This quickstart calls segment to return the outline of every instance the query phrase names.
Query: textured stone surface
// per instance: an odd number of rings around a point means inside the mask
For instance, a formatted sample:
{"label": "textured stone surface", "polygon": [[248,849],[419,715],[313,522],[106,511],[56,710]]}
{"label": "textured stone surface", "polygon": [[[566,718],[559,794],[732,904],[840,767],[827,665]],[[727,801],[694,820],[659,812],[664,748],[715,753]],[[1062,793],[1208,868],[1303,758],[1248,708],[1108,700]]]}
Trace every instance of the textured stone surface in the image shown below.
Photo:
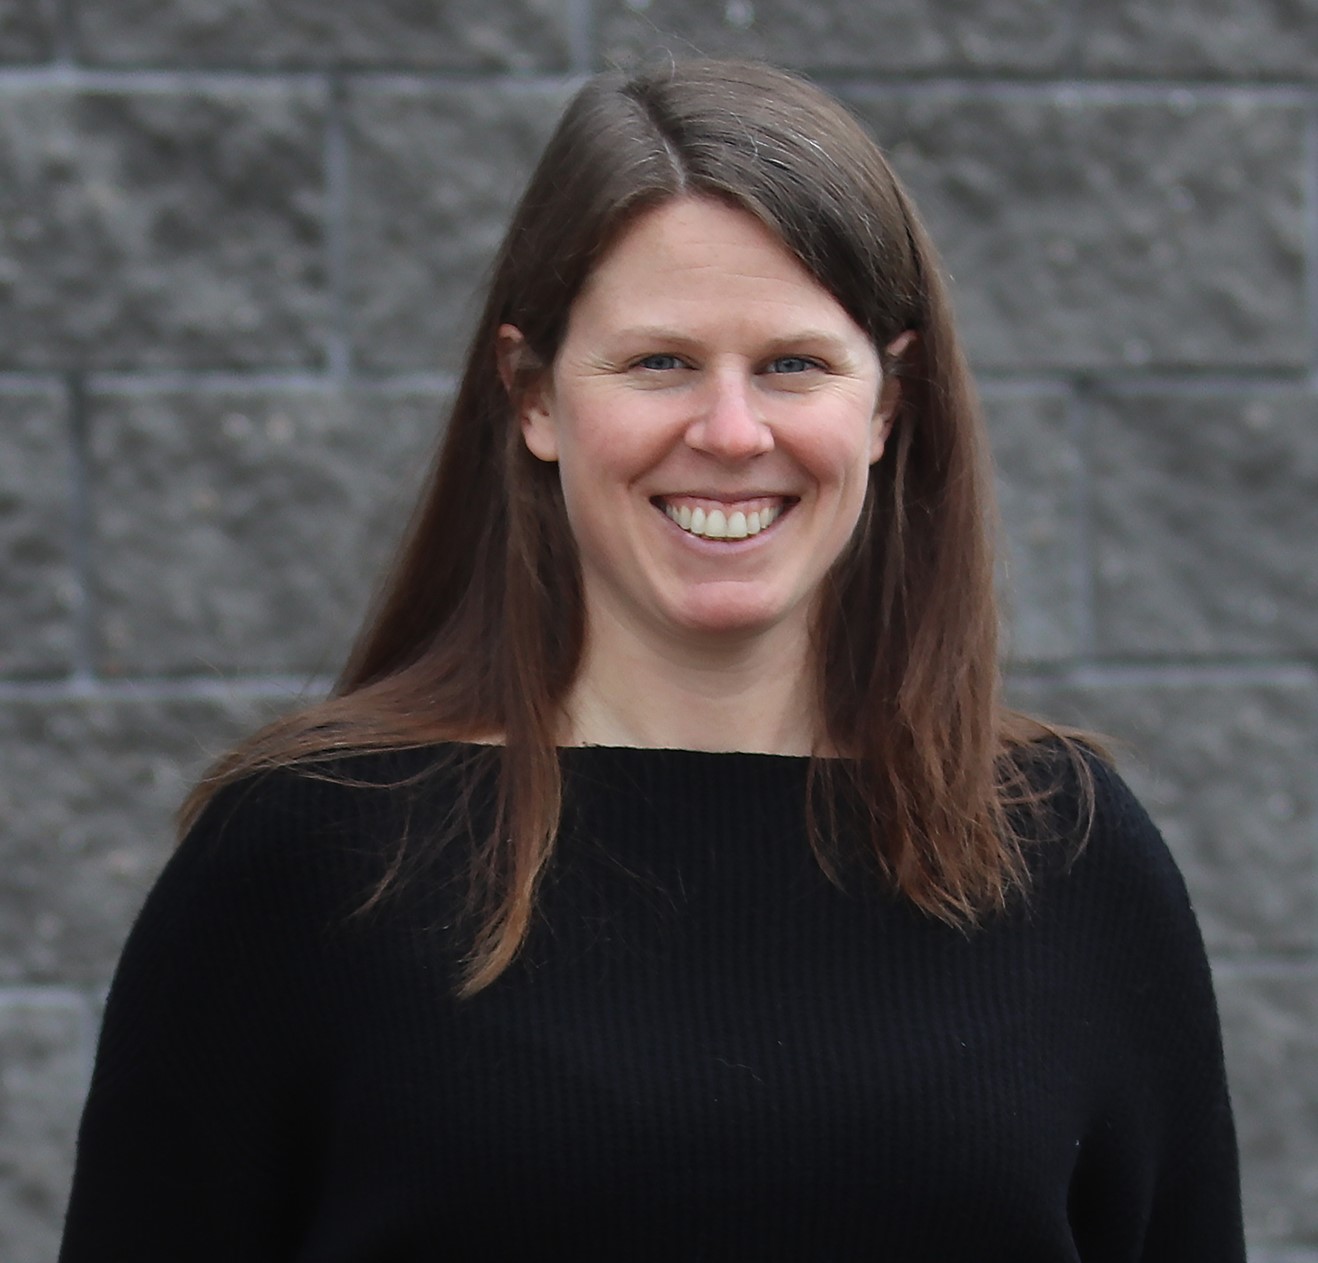
{"label": "textured stone surface", "polygon": [[1312,79],[1318,75],[1318,4],[1313,0],[1148,0],[1109,0],[1081,7],[1081,58],[1086,71],[1103,74],[1299,78]]}
{"label": "textured stone surface", "polygon": [[102,984],[107,981],[123,940],[149,885],[173,845],[172,814],[196,776],[226,745],[296,698],[245,699],[237,689],[228,699],[160,701],[9,701],[0,706],[0,852],[0,983],[24,982]]}
{"label": "textured stone surface", "polygon": [[56,388],[0,388],[0,594],[0,676],[62,674],[70,668],[73,648],[73,612],[78,592],[71,558],[73,489],[71,473],[69,424],[64,393]]}
{"label": "textured stone surface", "polygon": [[847,94],[912,190],[954,277],[959,310],[972,358],[983,366],[1029,368],[1205,367],[1299,365],[1306,360],[1302,253],[1303,119],[1297,108],[1267,104],[1241,93],[1224,102],[1170,96],[1163,102],[1127,103],[1069,93],[1046,99],[974,94],[866,95],[858,90]]}
{"label": "textured stone surface", "polygon": [[1241,1148],[1246,1217],[1252,1240],[1318,1247],[1318,966],[1238,971],[1219,970],[1217,982],[1230,1077]]}
{"label": "textured stone surface", "polygon": [[1066,8],[1046,0],[897,0],[882,4],[825,4],[797,0],[600,0],[598,11],[603,64],[610,65],[666,53],[752,57],[805,68],[892,72],[988,70],[1041,71],[1055,67],[1067,44]]}
{"label": "textured stone surface", "polygon": [[143,390],[96,394],[91,398],[94,532],[100,666],[110,674],[263,671],[335,673],[380,569],[399,531],[440,426],[442,400],[437,394],[364,390],[345,397],[326,388],[264,392]]}
{"label": "textured stone surface", "polygon": [[322,360],[325,308],[322,268],[323,101],[316,88],[262,84],[239,88],[72,93],[58,87],[7,87],[0,96],[0,368],[70,366],[198,366],[314,364]]}
{"label": "textured stone surface", "polygon": [[1121,768],[1161,829],[1187,880],[1210,950],[1252,953],[1312,951],[1318,946],[1318,761],[1318,683],[1311,674],[1290,684],[1256,685],[1152,683],[1146,686],[1012,686],[1013,701],[1048,717],[1097,729],[1127,744],[1115,750]]}
{"label": "textured stone surface", "polygon": [[1313,655],[1318,649],[1318,399],[1308,394],[1236,394],[1208,398],[1123,396],[1096,403],[1092,416],[1098,640],[1101,653],[1126,655],[1245,654]]}
{"label": "textured stone surface", "polygon": [[1019,662],[1054,660],[1076,655],[1080,647],[1080,527],[1078,521],[1079,462],[1068,426],[1067,399],[1061,395],[998,388],[985,393],[985,404],[998,475],[1000,506],[1006,536],[1002,588],[1008,620],[1007,648],[1012,659]]}
{"label": "textured stone surface", "polygon": [[81,0],[79,7],[80,51],[94,62],[211,65],[392,65],[445,68],[566,68],[568,57],[565,6],[560,0],[443,0],[443,4],[408,0],[106,0]]}
{"label": "textured stone surface", "polygon": [[54,51],[54,0],[0,0],[0,62],[38,62],[50,58]]}
{"label": "textured stone surface", "polygon": [[80,1104],[86,1083],[88,1017],[84,1005],[75,998],[60,1000],[7,999],[0,1000],[0,1256],[8,1263],[48,1263],[55,1258],[71,1174],[73,1149]]}
{"label": "textured stone surface", "polygon": [[355,349],[360,362],[374,369],[459,364],[476,314],[475,294],[505,228],[509,214],[569,94],[567,89],[492,85],[481,88],[440,88],[409,93],[363,85],[353,91],[350,106],[352,205],[352,284]]}

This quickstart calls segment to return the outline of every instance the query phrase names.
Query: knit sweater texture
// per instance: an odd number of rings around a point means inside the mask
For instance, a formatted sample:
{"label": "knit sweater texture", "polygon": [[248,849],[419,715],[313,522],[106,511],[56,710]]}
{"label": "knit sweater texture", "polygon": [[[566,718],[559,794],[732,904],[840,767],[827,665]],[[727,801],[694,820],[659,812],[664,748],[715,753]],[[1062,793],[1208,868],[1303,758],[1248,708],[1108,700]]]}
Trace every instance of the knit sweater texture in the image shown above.
{"label": "knit sweater texture", "polygon": [[[471,999],[455,1000],[462,839],[434,848],[464,797],[455,760],[483,758],[474,746],[364,755],[337,768],[353,785],[279,771],[226,788],[170,860],[136,922],[111,989],[79,1146],[61,1263],[436,1263],[441,1260],[870,1260],[915,1263],[1243,1263],[1235,1142],[1208,966],[1184,885],[1158,832],[1117,775],[1097,763],[1096,823],[1085,847],[1063,836],[1033,846],[1031,896],[970,932],[946,926],[860,876],[831,884],[812,855],[806,825],[808,760],[770,755],[596,748],[564,749],[565,803],[561,833],[526,947],[506,974]],[[355,915],[407,833],[405,881],[373,911]],[[466,799],[476,831],[488,824],[492,772],[483,771]],[[1059,800],[1059,816],[1076,814],[1074,784]]]}

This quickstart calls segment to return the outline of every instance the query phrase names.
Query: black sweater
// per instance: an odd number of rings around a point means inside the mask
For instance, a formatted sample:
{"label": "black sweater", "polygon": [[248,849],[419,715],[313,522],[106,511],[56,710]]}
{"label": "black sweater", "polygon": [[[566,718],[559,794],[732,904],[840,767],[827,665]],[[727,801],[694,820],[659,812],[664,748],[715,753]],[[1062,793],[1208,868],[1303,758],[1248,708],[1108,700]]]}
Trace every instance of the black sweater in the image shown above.
{"label": "black sweater", "polygon": [[[443,1260],[890,1260],[894,1263],[1238,1263],[1243,1257],[1235,1147],[1208,968],[1183,884],[1158,833],[1117,776],[1098,767],[1097,823],[1087,847],[1039,845],[1031,900],[966,934],[869,885],[841,891],[824,877],[806,841],[806,760],[762,755],[585,748],[565,751],[565,820],[531,939],[512,969],[472,1000],[454,1001],[454,885],[461,845],[425,863],[374,913],[352,916],[407,829],[417,858],[457,799],[453,770],[406,788],[347,787],[283,772],[227,789],[171,860],[134,927],[111,991],[79,1148],[62,1263],[436,1262]],[[435,761],[432,750],[361,758],[349,770],[362,782],[394,780]],[[489,795],[475,794],[477,828]]]}

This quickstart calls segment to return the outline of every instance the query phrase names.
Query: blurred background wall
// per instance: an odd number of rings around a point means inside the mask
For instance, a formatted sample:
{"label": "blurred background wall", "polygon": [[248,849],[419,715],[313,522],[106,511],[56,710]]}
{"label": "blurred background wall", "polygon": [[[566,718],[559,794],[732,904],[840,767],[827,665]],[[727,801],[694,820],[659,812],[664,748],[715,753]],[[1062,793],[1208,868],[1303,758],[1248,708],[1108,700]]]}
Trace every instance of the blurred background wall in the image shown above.
{"label": "blurred background wall", "polygon": [[1190,882],[1217,972],[1241,1135],[1254,1260],[1318,1261],[1318,407],[1318,0],[153,0],[0,0],[0,1258],[13,1263],[53,1259],[103,990],[131,917],[171,845],[170,810],[207,759],[266,715],[322,692],[335,669],[433,441],[465,339],[474,288],[530,161],[581,74],[660,50],[745,53],[803,68],[843,97],[872,129],[914,191],[943,250],[991,419],[1008,527],[1012,686],[1019,700],[1129,741],[1124,766],[1166,832]]}

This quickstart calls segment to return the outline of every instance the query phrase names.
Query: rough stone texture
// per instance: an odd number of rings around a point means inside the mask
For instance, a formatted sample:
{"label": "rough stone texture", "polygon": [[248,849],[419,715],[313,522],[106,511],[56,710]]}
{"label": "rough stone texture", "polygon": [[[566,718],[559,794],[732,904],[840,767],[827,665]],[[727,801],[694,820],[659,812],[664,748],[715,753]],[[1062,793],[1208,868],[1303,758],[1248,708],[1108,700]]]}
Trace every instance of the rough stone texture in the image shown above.
{"label": "rough stone texture", "polygon": [[65,393],[57,388],[0,388],[0,593],[0,676],[64,674],[71,668],[73,647],[73,612],[78,593],[71,557],[73,489],[71,474],[70,437]]}
{"label": "rough stone texture", "polygon": [[1308,353],[1303,294],[1303,118],[1300,109],[1263,103],[1243,93],[1212,103],[1186,95],[1148,103],[1117,102],[1072,93],[1048,99],[975,94],[866,94],[857,90],[847,95],[910,186],[956,281],[956,297],[970,353],[980,366],[1022,369],[1206,368],[1300,366]]}
{"label": "rough stone texture", "polygon": [[1318,1247],[1318,967],[1308,967],[1242,971],[1220,970],[1217,981],[1231,1084],[1241,1147],[1246,1214],[1252,1240]]}
{"label": "rough stone texture", "polygon": [[0,709],[0,817],[6,824],[0,835],[0,982],[106,984],[123,940],[148,887],[173,846],[172,814],[199,772],[231,742],[298,698],[245,699],[237,690],[229,698],[155,701],[8,701]]}
{"label": "rough stone texture", "polygon": [[289,365],[321,362],[326,308],[322,259],[323,93],[313,88],[263,84],[240,88],[72,93],[60,87],[8,87],[0,91],[0,367]]}
{"label": "rough stone texture", "polygon": [[54,0],[0,0],[0,63],[32,63],[49,59],[54,53]]}
{"label": "rough stone texture", "polygon": [[91,399],[94,530],[100,667],[108,673],[336,672],[381,567],[402,526],[440,427],[443,400],[437,393],[364,390],[348,395],[314,388],[263,392],[143,390],[95,394]]}
{"label": "rough stone texture", "polygon": [[1013,685],[1012,700],[1047,717],[1096,729],[1126,743],[1115,751],[1122,770],[1162,830],[1187,880],[1209,950],[1242,953],[1314,951],[1318,944],[1318,742],[1318,681],[1310,674],[1289,686],[1152,683],[1146,686]]}
{"label": "rough stone texture", "polygon": [[1085,71],[1099,74],[1242,78],[1288,78],[1311,79],[1318,77],[1318,4],[1313,0],[1166,0],[1160,4],[1144,0],[1107,0],[1100,4],[1082,5],[1081,56]]}
{"label": "rough stone texture", "polygon": [[1127,655],[1248,654],[1313,655],[1318,649],[1318,574],[1314,541],[1318,539],[1318,399],[1309,394],[1289,393],[1167,398],[1125,395],[1096,403],[1092,417],[1098,641],[1101,653]]}
{"label": "rough stone texture", "polygon": [[1065,7],[1047,0],[903,0],[882,4],[821,4],[804,0],[600,0],[599,15],[602,64],[611,65],[664,54],[754,57],[803,68],[859,70],[866,72],[956,72],[998,70],[1037,72],[1055,69],[1067,46],[1068,25]]}
{"label": "rough stone texture", "polygon": [[55,1258],[68,1191],[79,1108],[86,1084],[86,1034],[89,1024],[84,1004],[72,997],[59,1000],[0,1000],[0,1256],[8,1263],[48,1263]]}
{"label": "rough stone texture", "polygon": [[81,0],[79,11],[80,48],[88,60],[98,63],[274,66],[377,65],[435,68],[567,68],[569,56],[564,4],[556,0],[296,0]]}
{"label": "rough stone texture", "polygon": [[1000,505],[1005,532],[1002,589],[1008,624],[1007,645],[1011,659],[1018,662],[1050,661],[1077,655],[1080,648],[1079,461],[1069,432],[1067,399],[1064,395],[998,389],[984,395],[998,477]]}
{"label": "rough stone texture", "polygon": [[350,104],[353,341],[360,364],[373,369],[432,366],[455,367],[461,359],[475,314],[475,298],[515,200],[569,93],[566,87],[502,86],[447,88],[408,93],[362,85],[353,92]]}

